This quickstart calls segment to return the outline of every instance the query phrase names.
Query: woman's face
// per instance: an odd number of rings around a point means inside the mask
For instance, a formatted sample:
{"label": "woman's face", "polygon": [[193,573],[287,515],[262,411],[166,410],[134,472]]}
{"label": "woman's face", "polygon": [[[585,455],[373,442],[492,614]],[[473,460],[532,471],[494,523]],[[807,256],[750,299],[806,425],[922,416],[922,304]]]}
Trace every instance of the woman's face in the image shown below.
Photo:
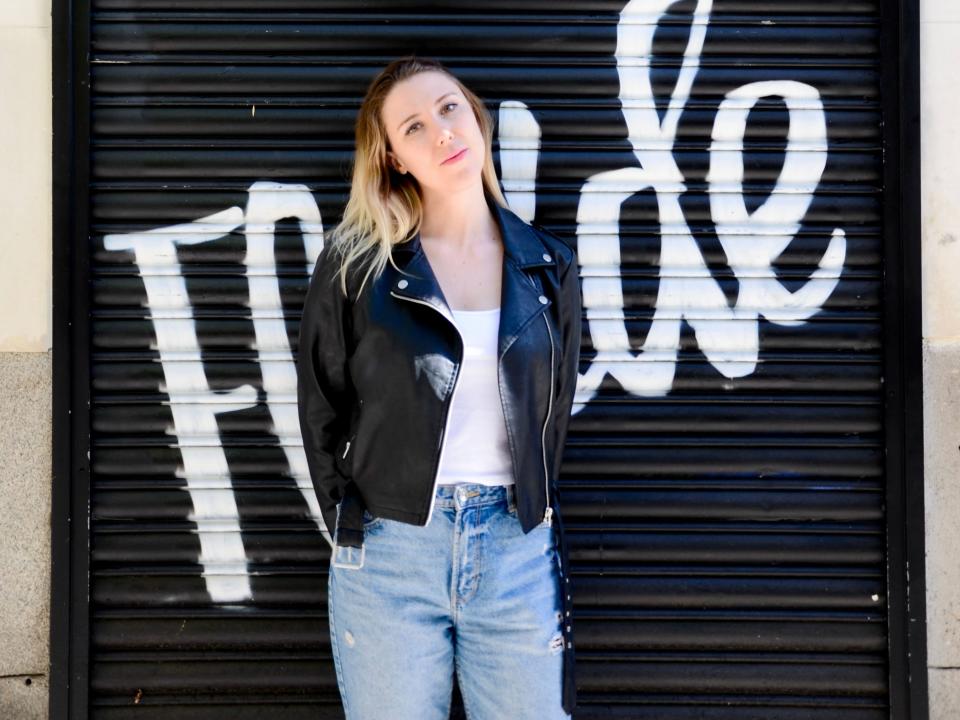
{"label": "woman's face", "polygon": [[[424,71],[397,83],[387,95],[381,113],[391,148],[388,152],[389,160],[399,172],[408,172],[416,178],[422,188],[442,193],[453,192],[480,181],[485,151],[484,138],[472,109],[456,83],[443,73],[435,71]],[[443,162],[460,151],[465,151],[452,161]]]}

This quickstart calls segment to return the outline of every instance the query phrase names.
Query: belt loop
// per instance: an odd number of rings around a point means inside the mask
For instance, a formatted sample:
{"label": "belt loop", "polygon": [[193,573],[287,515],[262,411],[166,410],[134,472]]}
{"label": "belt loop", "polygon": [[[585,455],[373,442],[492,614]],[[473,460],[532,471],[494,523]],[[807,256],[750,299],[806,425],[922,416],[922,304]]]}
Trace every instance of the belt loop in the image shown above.
{"label": "belt loop", "polygon": [[362,515],[365,505],[357,487],[351,479],[345,486],[336,528],[336,544],[342,547],[349,547],[362,548],[364,533]]}

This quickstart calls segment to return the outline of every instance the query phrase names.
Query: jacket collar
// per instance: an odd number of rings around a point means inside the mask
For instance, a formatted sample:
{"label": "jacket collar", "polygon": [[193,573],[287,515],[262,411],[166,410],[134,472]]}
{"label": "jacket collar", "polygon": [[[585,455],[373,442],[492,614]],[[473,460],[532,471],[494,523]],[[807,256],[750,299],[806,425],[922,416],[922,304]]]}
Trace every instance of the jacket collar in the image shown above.
{"label": "jacket collar", "polygon": [[[525,269],[530,267],[555,265],[556,260],[534,229],[510,210],[487,197],[487,203],[497,220],[504,246],[504,258],[501,284],[500,321],[498,335],[498,356],[502,355],[532,318],[547,308],[551,302],[536,285]],[[392,274],[391,295],[431,305],[456,326],[455,319],[421,245],[419,231],[413,238],[392,248],[398,265],[405,273],[399,276]]]}

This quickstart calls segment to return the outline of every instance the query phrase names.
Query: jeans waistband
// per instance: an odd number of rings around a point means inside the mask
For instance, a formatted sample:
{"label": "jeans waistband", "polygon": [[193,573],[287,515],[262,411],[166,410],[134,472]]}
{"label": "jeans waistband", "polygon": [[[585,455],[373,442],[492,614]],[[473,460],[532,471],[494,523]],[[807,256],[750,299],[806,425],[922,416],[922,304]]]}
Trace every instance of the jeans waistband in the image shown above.
{"label": "jeans waistband", "polygon": [[437,486],[435,497],[435,507],[461,508],[468,506],[476,506],[506,501],[512,504],[515,500],[514,484],[502,485],[489,485],[477,483],[459,483],[457,484],[442,484]]}
{"label": "jeans waistband", "polygon": [[[509,507],[515,506],[514,484],[504,485],[488,485],[477,483],[446,484],[437,485],[434,506],[456,508],[496,503],[506,500]],[[363,505],[355,483],[351,480],[346,487],[338,511],[335,542],[340,546],[362,548],[364,534],[362,517]]]}

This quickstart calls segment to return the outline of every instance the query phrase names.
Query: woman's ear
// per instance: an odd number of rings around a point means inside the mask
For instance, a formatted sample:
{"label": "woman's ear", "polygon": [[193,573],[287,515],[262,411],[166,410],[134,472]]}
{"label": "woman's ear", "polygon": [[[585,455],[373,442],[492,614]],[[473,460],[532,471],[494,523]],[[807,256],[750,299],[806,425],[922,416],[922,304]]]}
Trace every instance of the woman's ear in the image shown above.
{"label": "woman's ear", "polygon": [[397,159],[395,155],[392,151],[388,151],[388,156],[390,163],[396,170],[402,174],[405,174],[406,172],[401,162]]}

